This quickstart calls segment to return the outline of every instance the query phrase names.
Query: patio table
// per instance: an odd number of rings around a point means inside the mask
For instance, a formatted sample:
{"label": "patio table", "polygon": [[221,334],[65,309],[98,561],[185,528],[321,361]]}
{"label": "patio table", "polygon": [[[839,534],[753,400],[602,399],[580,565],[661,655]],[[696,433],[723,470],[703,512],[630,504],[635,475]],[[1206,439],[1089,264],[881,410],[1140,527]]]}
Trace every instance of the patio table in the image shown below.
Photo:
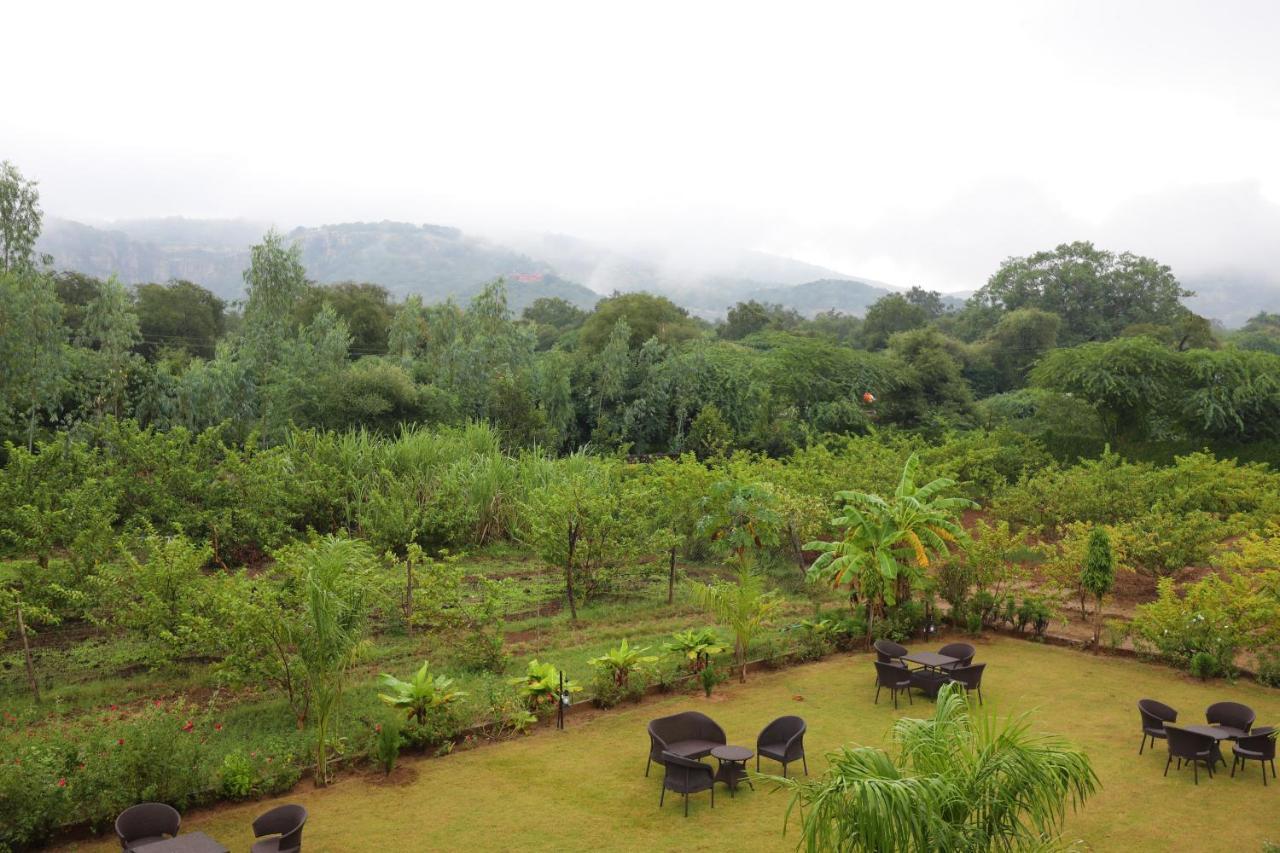
{"label": "patio table", "polygon": [[926,669],[939,670],[946,666],[957,663],[959,659],[953,657],[932,652],[914,652],[902,657],[902,660],[917,664]]}
{"label": "patio table", "polygon": [[716,781],[722,781],[728,785],[732,799],[736,791],[737,784],[740,780],[745,781],[754,790],[748,777],[746,764],[755,753],[750,749],[745,747],[730,745],[718,745],[711,750],[711,755],[718,760],[719,765],[716,775]]}
{"label": "patio table", "polygon": [[127,853],[229,853],[228,848],[202,832],[197,831],[188,833],[180,834],[174,838],[144,843],[127,848]]}

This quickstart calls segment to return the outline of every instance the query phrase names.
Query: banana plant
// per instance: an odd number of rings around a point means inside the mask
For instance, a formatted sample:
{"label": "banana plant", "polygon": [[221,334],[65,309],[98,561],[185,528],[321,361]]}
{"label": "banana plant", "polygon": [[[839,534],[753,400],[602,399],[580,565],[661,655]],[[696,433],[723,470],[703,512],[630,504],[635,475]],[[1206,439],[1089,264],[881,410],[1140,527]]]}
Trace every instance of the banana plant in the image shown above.
{"label": "banana plant", "polygon": [[610,650],[603,655],[587,661],[593,666],[600,667],[611,673],[616,685],[624,688],[628,683],[630,675],[637,670],[644,664],[656,662],[659,657],[654,655],[644,655],[648,647],[633,649],[629,646],[628,640],[624,638],[619,647]]}
{"label": "banana plant", "polygon": [[425,661],[419,670],[407,681],[403,681],[389,674],[381,673],[380,684],[390,692],[379,694],[379,698],[389,705],[406,711],[408,717],[422,724],[431,710],[451,704],[466,696],[466,692],[453,689],[454,679],[441,675],[433,678],[429,669],[430,663]]}
{"label": "banana plant", "polygon": [[690,661],[690,669],[696,674],[709,663],[711,657],[725,651],[725,645],[711,628],[702,628],[673,633],[671,641],[665,644],[665,648],[672,653],[682,655]]}
{"label": "banana plant", "polygon": [[557,701],[562,701],[562,697],[582,690],[581,686],[566,678],[564,682],[562,695],[559,681],[561,672],[553,663],[541,663],[535,658],[529,662],[525,675],[511,679],[509,683],[517,687],[521,696],[529,706],[536,711],[539,707],[549,706],[553,707]]}

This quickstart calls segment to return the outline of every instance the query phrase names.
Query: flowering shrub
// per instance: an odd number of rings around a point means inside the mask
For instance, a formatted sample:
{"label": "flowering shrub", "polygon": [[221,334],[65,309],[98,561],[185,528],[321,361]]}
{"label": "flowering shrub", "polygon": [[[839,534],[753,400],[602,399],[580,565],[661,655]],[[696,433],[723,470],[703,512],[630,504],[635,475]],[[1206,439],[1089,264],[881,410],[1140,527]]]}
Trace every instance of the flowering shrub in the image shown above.
{"label": "flowering shrub", "polygon": [[[1237,654],[1275,645],[1280,629],[1280,571],[1271,570],[1257,573],[1236,573],[1225,579],[1215,574],[1188,586],[1181,597],[1168,577],[1159,581],[1157,601],[1137,607],[1132,627],[1136,641],[1187,667],[1196,658],[1198,670],[1232,674]],[[1215,666],[1210,667],[1206,658],[1211,658]]]}

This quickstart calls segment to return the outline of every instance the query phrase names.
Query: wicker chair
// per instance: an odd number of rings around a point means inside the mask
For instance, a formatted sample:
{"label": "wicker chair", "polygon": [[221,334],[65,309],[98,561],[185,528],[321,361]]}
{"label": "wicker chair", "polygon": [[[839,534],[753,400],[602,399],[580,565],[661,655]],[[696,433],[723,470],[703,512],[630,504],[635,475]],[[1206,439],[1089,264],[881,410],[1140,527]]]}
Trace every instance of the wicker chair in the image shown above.
{"label": "wicker chair", "polygon": [[181,823],[181,816],[174,808],[162,803],[143,803],[128,808],[118,816],[115,825],[115,831],[122,848],[162,840],[178,835]]}
{"label": "wicker chair", "polygon": [[761,755],[778,761],[782,764],[784,779],[787,775],[787,765],[796,760],[801,760],[805,775],[808,776],[803,741],[807,728],[805,721],[797,716],[783,716],[770,723],[758,736],[756,748],[757,773],[760,769],[760,761]]}
{"label": "wicker chair", "polygon": [[1164,773],[1166,777],[1171,762],[1177,757],[1179,770],[1184,762],[1192,764],[1195,775],[1195,784],[1198,784],[1198,765],[1203,762],[1209,771],[1210,778],[1213,778],[1213,769],[1217,759],[1216,741],[1213,737],[1170,725],[1165,725],[1169,753]]}
{"label": "wicker chair", "polygon": [[301,850],[302,833],[308,816],[306,809],[302,805],[291,804],[277,807],[265,813],[256,819],[252,824],[255,840],[250,853],[296,853]]}
{"label": "wicker chair", "polygon": [[[910,652],[906,647],[886,639],[878,639],[873,645],[877,655],[877,661],[882,662],[904,670],[908,668],[901,658]],[[879,676],[877,667],[877,686],[879,686]]]}
{"label": "wicker chair", "polygon": [[652,720],[648,725],[651,747],[645,775],[649,775],[652,762],[663,763],[663,755],[669,752],[685,758],[696,759],[709,755],[714,746],[727,744],[727,739],[723,729],[706,715],[694,710]]}
{"label": "wicker chair", "polygon": [[909,704],[912,704],[910,690],[913,685],[912,673],[903,668],[896,667],[892,664],[877,660],[874,664],[877,672],[877,678],[875,704],[878,704],[878,700],[881,689],[887,688],[891,690],[895,709],[898,708],[897,694],[903,690],[907,693]]}
{"label": "wicker chair", "polygon": [[943,665],[942,669],[948,670],[971,665],[976,652],[975,648],[970,644],[961,642],[946,644],[939,650],[939,654],[951,657],[956,659],[956,663]]}
{"label": "wicker chair", "polygon": [[985,669],[985,663],[953,668],[947,671],[947,676],[950,681],[962,685],[968,693],[976,692],[979,699],[980,705],[984,704],[981,689],[982,676]]}
{"label": "wicker chair", "polygon": [[706,790],[711,790],[711,805],[714,809],[714,789],[715,773],[712,767],[695,760],[684,757],[671,752],[664,752],[659,759],[665,769],[663,787],[660,797],[660,809],[664,803],[666,789],[682,794],[684,798],[684,814],[688,817],[688,794]]}
{"label": "wicker chair", "polygon": [[1140,744],[1140,756],[1143,752],[1149,737],[1154,748],[1155,739],[1166,739],[1165,723],[1172,723],[1177,721],[1177,711],[1169,706],[1152,699],[1143,699],[1138,701],[1138,708],[1141,717],[1142,735],[1142,740]]}
{"label": "wicker chair", "polygon": [[1264,726],[1253,730],[1249,736],[1237,739],[1233,746],[1233,760],[1231,774],[1233,778],[1238,764],[1242,771],[1247,760],[1256,760],[1260,762],[1264,787],[1267,783],[1267,763],[1271,766],[1272,778],[1276,778],[1276,769],[1275,762],[1277,742],[1276,727]]}
{"label": "wicker chair", "polygon": [[1250,708],[1240,703],[1232,702],[1221,702],[1211,705],[1206,711],[1206,721],[1212,725],[1221,725],[1239,729],[1248,733],[1256,719],[1256,713]]}

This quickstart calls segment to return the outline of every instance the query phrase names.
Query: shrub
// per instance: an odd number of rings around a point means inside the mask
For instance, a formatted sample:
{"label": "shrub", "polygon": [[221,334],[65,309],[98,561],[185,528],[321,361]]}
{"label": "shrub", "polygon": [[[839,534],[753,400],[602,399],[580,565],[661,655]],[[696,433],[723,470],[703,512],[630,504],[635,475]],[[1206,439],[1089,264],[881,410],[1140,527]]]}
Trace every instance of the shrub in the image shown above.
{"label": "shrub", "polygon": [[907,600],[890,609],[886,619],[877,624],[875,631],[878,639],[888,639],[895,642],[904,643],[916,636],[925,624],[925,609],[922,603]]}
{"label": "shrub", "polygon": [[1042,598],[1031,596],[1023,598],[1016,611],[1018,631],[1022,634],[1030,626],[1037,637],[1043,637],[1047,629],[1052,612],[1048,604]]}
{"label": "shrub", "polygon": [[1112,649],[1120,648],[1129,634],[1131,629],[1131,625],[1127,620],[1119,619],[1107,619],[1104,624],[1104,628],[1107,645]]}
{"label": "shrub", "polygon": [[226,754],[223,758],[220,774],[220,791],[224,798],[233,800],[244,799],[252,793],[255,777],[253,762],[241,750],[237,749]]}
{"label": "shrub", "polygon": [[618,647],[611,649],[603,655],[590,659],[589,664],[597,669],[601,676],[612,680],[620,693],[626,695],[630,694],[632,676],[640,672],[643,667],[659,660],[657,656],[643,654],[648,647],[636,649],[630,648],[628,640],[624,638]]}
{"label": "shrub", "polygon": [[1190,656],[1189,669],[1192,675],[1202,680],[1206,680],[1218,674],[1221,669],[1218,658],[1209,652],[1199,651]]}
{"label": "shrub", "polygon": [[975,612],[970,612],[966,618],[967,629],[972,634],[980,634],[984,626],[984,621],[981,613]]}
{"label": "shrub", "polygon": [[712,695],[714,688],[728,679],[728,675],[720,669],[712,665],[708,665],[699,674],[699,679],[705,694],[708,698]]}
{"label": "shrub", "polygon": [[1280,649],[1274,648],[1269,648],[1259,652],[1257,657],[1256,670],[1257,679],[1261,684],[1271,687],[1280,687]]}
{"label": "shrub", "polygon": [[370,759],[388,775],[392,772],[398,759],[402,743],[402,737],[398,722],[387,721],[373,725],[369,751]]}
{"label": "shrub", "polygon": [[699,629],[692,629],[672,634],[672,640],[665,644],[666,650],[687,660],[691,672],[696,673],[709,663],[711,658],[724,651],[724,644],[712,628],[706,627]]}
{"label": "shrub", "polygon": [[805,619],[787,629],[797,638],[797,657],[801,660],[817,660],[831,653],[836,645],[835,625],[830,619]]}

